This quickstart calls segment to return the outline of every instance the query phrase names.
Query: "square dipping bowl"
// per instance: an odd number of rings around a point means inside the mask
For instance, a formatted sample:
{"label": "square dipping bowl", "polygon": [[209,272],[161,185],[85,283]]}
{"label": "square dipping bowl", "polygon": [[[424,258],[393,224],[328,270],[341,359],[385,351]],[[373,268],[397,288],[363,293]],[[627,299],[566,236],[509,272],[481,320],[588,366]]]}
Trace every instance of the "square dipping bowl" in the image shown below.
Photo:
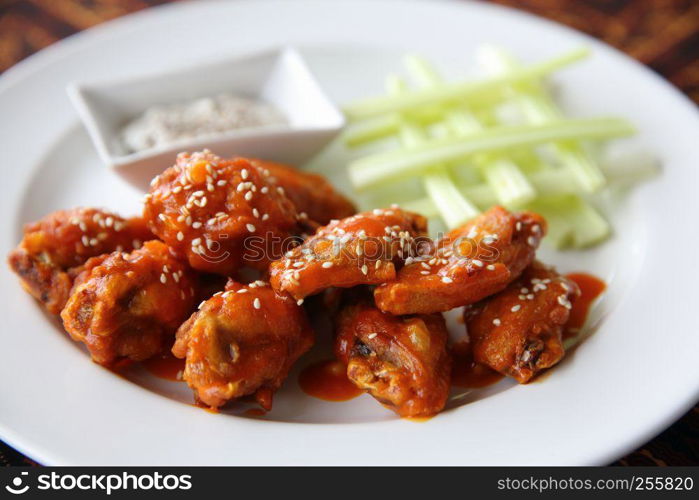
{"label": "square dipping bowl", "polygon": [[[99,83],[71,83],[67,91],[101,159],[129,182],[146,191],[151,179],[173,164],[177,153],[184,151],[197,151],[207,148],[221,157],[240,156],[253,157],[295,165],[304,163],[337,135],[345,123],[344,116],[325,94],[299,53],[292,48],[281,48],[165,73],[160,73],[123,81]],[[172,144],[135,152],[128,151],[121,138],[121,131],[124,126],[152,106],[187,102],[206,97],[212,97],[224,93],[264,101],[278,109],[286,117],[288,124],[236,130],[178,141]]]}

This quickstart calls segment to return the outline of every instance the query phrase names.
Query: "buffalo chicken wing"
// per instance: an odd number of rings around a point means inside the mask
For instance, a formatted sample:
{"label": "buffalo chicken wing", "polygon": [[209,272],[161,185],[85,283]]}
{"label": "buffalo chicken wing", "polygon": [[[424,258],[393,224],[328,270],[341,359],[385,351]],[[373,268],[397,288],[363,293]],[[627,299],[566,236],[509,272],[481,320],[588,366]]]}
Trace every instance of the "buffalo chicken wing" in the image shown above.
{"label": "buffalo chicken wing", "polygon": [[[180,153],[174,165],[155,178],[145,199],[144,216],[153,232],[188,261],[194,269],[229,276],[245,265],[264,271],[270,262],[282,254],[282,247],[298,229],[298,214],[293,204],[284,193],[284,189],[270,181],[268,172],[258,167],[251,161],[243,158],[223,159],[206,151],[191,154]],[[272,246],[278,242],[279,248]]]}
{"label": "buffalo chicken wing", "polygon": [[11,269],[18,274],[25,290],[38,300],[51,314],[59,314],[68,299],[74,277],[89,258],[115,251],[130,251],[141,246],[143,241],[154,238],[141,218],[125,219],[112,213],[93,208],[77,208],[70,210],[63,210],[51,213],[39,221],[29,224],[24,229],[24,237],[16,249],[11,252],[8,259]]}
{"label": "buffalo chicken wing", "polygon": [[401,264],[416,251],[416,238],[425,235],[426,221],[422,216],[395,208],[365,212],[340,220],[335,220],[321,228],[301,245],[288,252],[284,258],[273,263],[270,267],[271,283],[276,290],[289,293],[297,300],[331,287],[348,288],[364,284],[380,284],[395,278],[397,264]]}
{"label": "buffalo chicken wing", "polygon": [[375,293],[376,304],[381,310],[395,314],[426,314],[445,311],[476,302],[503,289],[531,263],[546,228],[544,219],[532,212],[511,213],[500,207],[494,207],[437,241],[430,252],[413,259],[400,270],[395,281],[390,281],[376,288]]}
{"label": "buffalo chicken wing", "polygon": [[143,247],[130,253],[116,252],[89,260],[83,272],[76,278],[75,286],[61,315],[65,328],[73,339],[85,343],[94,361],[100,364],[109,365],[122,358],[140,361],[158,354],[171,345],[176,330],[193,309],[195,279],[186,266],[173,257],[168,247],[160,241],[155,240],[145,243]]}
{"label": "buffalo chicken wing", "polygon": [[354,301],[342,309],[339,315],[335,350],[338,358],[346,364],[348,378],[358,387],[369,392],[377,400],[403,417],[431,416],[442,410],[446,403],[449,391],[451,360],[446,347],[448,334],[443,316],[439,314],[398,317],[378,310],[370,300]]}
{"label": "buffalo chicken wing", "polygon": [[258,281],[246,286],[230,280],[224,291],[218,293],[200,305],[199,311],[192,315],[178,330],[176,342],[172,350],[175,357],[187,359],[183,377],[194,392],[197,400],[211,407],[220,407],[230,400],[253,394],[263,408],[270,409],[273,394],[282,384],[294,362],[312,346],[314,337],[303,309],[289,297],[276,294],[266,282]]}
{"label": "buffalo chicken wing", "polygon": [[565,354],[562,341],[562,331],[569,318],[572,303],[580,294],[578,286],[572,281],[560,275],[553,269],[535,261],[519,278],[498,294],[465,310],[464,317],[473,350],[474,360],[516,380],[520,383],[526,383],[539,372],[558,363]]}

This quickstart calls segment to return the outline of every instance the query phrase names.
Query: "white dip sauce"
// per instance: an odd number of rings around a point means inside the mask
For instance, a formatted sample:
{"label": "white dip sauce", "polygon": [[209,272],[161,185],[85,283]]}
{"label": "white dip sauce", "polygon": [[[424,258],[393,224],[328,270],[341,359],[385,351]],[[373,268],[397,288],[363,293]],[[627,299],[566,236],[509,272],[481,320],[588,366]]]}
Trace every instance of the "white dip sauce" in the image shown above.
{"label": "white dip sauce", "polygon": [[237,130],[283,125],[289,124],[286,117],[276,108],[265,102],[228,94],[222,94],[217,96],[202,98],[188,102],[153,106],[127,124],[121,131],[121,140],[128,151],[135,152],[161,146],[166,146],[182,140]]}

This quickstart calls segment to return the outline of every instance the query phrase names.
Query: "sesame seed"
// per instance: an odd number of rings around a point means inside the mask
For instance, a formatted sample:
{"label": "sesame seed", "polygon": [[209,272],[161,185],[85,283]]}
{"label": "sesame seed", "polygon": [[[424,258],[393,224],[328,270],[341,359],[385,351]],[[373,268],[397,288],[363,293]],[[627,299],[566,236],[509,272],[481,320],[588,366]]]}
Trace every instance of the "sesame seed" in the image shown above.
{"label": "sesame seed", "polygon": [[158,215],[158,218],[162,221],[166,221],[166,216],[162,213]]}
{"label": "sesame seed", "polygon": [[184,237],[184,235],[180,230],[177,234],[177,240],[179,241],[183,241]]}
{"label": "sesame seed", "polygon": [[495,326],[500,326],[501,324],[501,320],[498,318],[494,318],[492,322]]}
{"label": "sesame seed", "polygon": [[521,309],[521,305],[519,303],[511,308],[511,312],[516,312],[520,310]]}
{"label": "sesame seed", "polygon": [[482,261],[477,259],[472,260],[472,262],[476,267],[482,268],[484,265]]}
{"label": "sesame seed", "polygon": [[261,307],[261,303],[259,298],[255,298],[253,302],[253,305],[255,309],[260,309]]}
{"label": "sesame seed", "polygon": [[248,223],[246,226],[247,230],[252,233],[253,232],[255,232],[256,228],[253,224]]}
{"label": "sesame seed", "polygon": [[241,176],[243,180],[245,180],[247,179],[249,174],[247,169],[242,169],[241,172]]}
{"label": "sesame seed", "polygon": [[203,307],[206,302],[205,300],[201,302],[198,307],[199,310]]}
{"label": "sesame seed", "polygon": [[378,334],[374,332],[375,333],[371,333],[367,335],[367,338],[370,339],[370,340],[375,338]]}
{"label": "sesame seed", "polygon": [[491,264],[490,264],[486,266],[486,269],[491,271],[494,270],[495,270],[495,265]]}
{"label": "sesame seed", "polygon": [[167,278],[165,274],[163,273],[161,273],[160,278],[161,283],[165,284],[167,280]]}
{"label": "sesame seed", "polygon": [[361,269],[361,272],[365,275],[369,274],[368,273],[368,269],[366,264],[364,264]]}
{"label": "sesame seed", "polygon": [[300,306],[304,303],[304,299],[298,299],[296,303],[297,303],[298,306]]}
{"label": "sesame seed", "polygon": [[432,273],[429,271],[421,271],[421,275],[429,275]]}
{"label": "sesame seed", "polygon": [[253,195],[252,191],[247,191],[244,197],[246,201],[250,201],[252,199]]}
{"label": "sesame seed", "polygon": [[262,221],[264,221],[268,220],[270,216],[268,215],[270,214],[265,213],[261,218]]}
{"label": "sesame seed", "polygon": [[527,243],[531,246],[535,246],[538,244],[538,240],[535,237],[531,236],[529,238],[528,236]]}
{"label": "sesame seed", "polygon": [[202,223],[198,221],[194,222],[190,225],[195,229],[199,229],[198,228],[202,227]]}
{"label": "sesame seed", "polygon": [[322,264],[322,267],[328,269],[326,268],[330,268],[335,264],[331,261],[327,261]]}
{"label": "sesame seed", "polygon": [[441,280],[442,282],[448,284],[453,282],[454,281],[450,278],[446,276],[445,276],[441,278]]}
{"label": "sesame seed", "polygon": [[247,289],[243,288],[241,289],[240,289],[235,293],[247,293],[248,291]]}

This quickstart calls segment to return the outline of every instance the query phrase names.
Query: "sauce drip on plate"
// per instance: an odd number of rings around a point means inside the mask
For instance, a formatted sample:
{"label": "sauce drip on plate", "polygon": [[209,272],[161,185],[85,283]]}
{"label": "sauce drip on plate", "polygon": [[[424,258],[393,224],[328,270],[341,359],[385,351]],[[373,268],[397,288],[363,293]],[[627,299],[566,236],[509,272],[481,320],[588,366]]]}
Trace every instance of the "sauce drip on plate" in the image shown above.
{"label": "sauce drip on plate", "polygon": [[599,297],[606,289],[606,284],[600,279],[592,275],[584,273],[572,273],[565,276],[569,279],[575,282],[579,287],[581,291],[581,295],[573,302],[569,320],[564,333],[564,338],[568,338],[577,335],[579,329],[583,327],[586,321],[591,306],[595,299]]}
{"label": "sauce drip on plate", "polygon": [[151,374],[160,378],[173,381],[182,381],[182,373],[185,367],[185,360],[176,358],[171,353],[166,353],[161,355],[153,357],[142,362],[143,367]]}
{"label": "sauce drip on plate", "polygon": [[347,401],[360,395],[364,392],[358,388],[347,378],[345,365],[336,360],[327,360],[312,364],[303,369],[299,376],[298,381],[301,388],[305,393],[311,396],[328,401]]}
{"label": "sauce drip on plate", "polygon": [[496,383],[502,379],[503,375],[483,365],[476,363],[473,359],[471,347],[468,341],[460,341],[451,346],[451,350],[453,359],[452,366],[452,386],[464,388],[482,388]]}

